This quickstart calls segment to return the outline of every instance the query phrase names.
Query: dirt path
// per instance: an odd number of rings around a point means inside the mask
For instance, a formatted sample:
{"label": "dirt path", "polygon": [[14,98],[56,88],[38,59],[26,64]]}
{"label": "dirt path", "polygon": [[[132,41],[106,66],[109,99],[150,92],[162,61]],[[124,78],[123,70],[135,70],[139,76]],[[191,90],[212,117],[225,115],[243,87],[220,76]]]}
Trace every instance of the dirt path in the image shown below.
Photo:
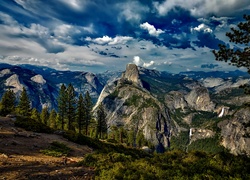
{"label": "dirt path", "polygon": [[[77,162],[81,161],[84,156],[85,155],[92,152],[92,149],[87,146],[84,146],[73,143],[63,138],[62,136],[53,134],[36,133],[25,130],[14,126],[14,122],[8,118],[4,118],[0,117],[0,180],[19,179],[94,179],[94,171],[92,168],[79,166],[78,167]],[[40,154],[40,150],[45,149],[54,141],[56,141],[64,144],[71,149],[69,156],[65,157],[55,157],[47,156],[41,153]]]}

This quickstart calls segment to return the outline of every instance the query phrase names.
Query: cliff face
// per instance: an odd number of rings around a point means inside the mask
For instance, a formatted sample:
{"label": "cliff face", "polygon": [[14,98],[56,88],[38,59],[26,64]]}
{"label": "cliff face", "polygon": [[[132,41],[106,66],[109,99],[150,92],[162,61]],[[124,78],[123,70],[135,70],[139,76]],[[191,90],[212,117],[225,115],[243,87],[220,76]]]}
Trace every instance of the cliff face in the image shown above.
{"label": "cliff face", "polygon": [[250,156],[250,108],[243,108],[238,111],[234,114],[232,118],[223,121],[219,123],[218,122],[218,126],[221,130],[221,138],[222,136],[221,145],[230,150],[230,152],[236,155],[243,154]]}
{"label": "cliff face", "polygon": [[129,130],[134,130],[136,135],[140,131],[142,131],[145,138],[151,142],[156,145],[161,145],[165,147],[169,146],[170,126],[170,118],[167,111],[166,107],[161,103],[146,90],[142,86],[137,65],[129,64],[126,69],[121,78],[118,80],[105,86],[102,92],[94,109],[102,102],[104,106],[107,114],[107,119],[108,127],[115,126],[121,126]]}

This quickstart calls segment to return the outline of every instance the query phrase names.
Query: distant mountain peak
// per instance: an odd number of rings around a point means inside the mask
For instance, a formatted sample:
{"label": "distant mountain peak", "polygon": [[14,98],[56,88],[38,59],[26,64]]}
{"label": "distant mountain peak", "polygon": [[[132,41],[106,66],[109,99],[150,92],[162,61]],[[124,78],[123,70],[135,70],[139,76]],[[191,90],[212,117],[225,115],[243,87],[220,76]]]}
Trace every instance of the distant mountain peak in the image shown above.
{"label": "distant mountain peak", "polygon": [[138,67],[134,64],[127,64],[126,69],[126,70],[123,74],[121,79],[124,80],[130,81],[131,82],[141,87],[142,87],[142,83],[139,77],[139,72]]}

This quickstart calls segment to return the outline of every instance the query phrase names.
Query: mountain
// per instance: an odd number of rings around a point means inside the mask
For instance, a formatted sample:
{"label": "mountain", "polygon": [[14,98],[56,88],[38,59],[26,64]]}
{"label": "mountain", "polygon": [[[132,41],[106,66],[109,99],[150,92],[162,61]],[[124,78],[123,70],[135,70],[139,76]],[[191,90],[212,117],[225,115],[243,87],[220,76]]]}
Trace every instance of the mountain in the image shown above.
{"label": "mountain", "polygon": [[216,152],[220,151],[222,147],[229,149],[231,153],[250,155],[249,148],[249,120],[249,110],[245,104],[249,103],[250,97],[244,94],[244,90],[238,87],[242,85],[250,83],[250,76],[246,73],[240,71],[224,72],[184,72],[177,74],[152,70],[137,66],[133,64],[128,64],[124,72],[112,72],[108,71],[104,73],[94,74],[86,72],[64,71],[60,71],[46,67],[27,65],[14,66],[6,64],[0,64],[0,97],[7,88],[12,89],[18,97],[23,87],[27,88],[33,106],[41,110],[44,105],[50,108],[57,108],[57,101],[58,91],[62,83],[67,84],[72,83],[77,93],[84,93],[88,90],[95,103],[94,112],[101,103],[103,104],[107,115],[108,130],[111,132],[113,127],[122,128],[133,134],[134,144],[136,144],[136,137],[142,134],[147,141],[146,145],[156,146],[159,152],[163,151],[163,147],[170,147],[170,149],[181,149],[187,151],[194,149],[205,150],[211,152]]}
{"label": "mountain", "polygon": [[16,96],[19,96],[24,86],[27,90],[33,106],[40,110],[45,106],[46,106],[50,109],[54,108],[57,109],[57,100],[59,89],[62,83],[67,84],[72,83],[77,93],[81,93],[85,94],[88,90],[95,103],[100,93],[103,88],[103,86],[99,81],[97,77],[93,73],[83,72],[59,71],[50,68],[37,66],[27,65],[14,66],[5,64],[0,64],[0,83],[1,81],[0,90],[0,95],[1,97],[5,90],[9,88],[13,90],[16,94]]}
{"label": "mountain", "polygon": [[[212,152],[221,150],[222,146],[228,148],[233,154],[245,154],[250,155],[248,144],[249,139],[248,135],[249,131],[249,121],[246,115],[248,111],[244,108],[244,104],[250,101],[250,99],[239,86],[250,83],[249,75],[238,71],[225,73],[221,72],[212,73],[194,72],[175,74],[142,68],[129,63],[121,77],[114,81],[107,84],[104,88],[98,99],[95,109],[102,103],[106,110],[108,127],[116,126],[124,128],[128,131],[134,130],[136,137],[141,132],[148,141],[159,147],[161,146],[185,150],[200,149]],[[236,126],[232,126],[230,122],[239,118],[244,120]],[[240,127],[245,129],[243,134],[239,133]],[[234,131],[237,136],[228,134],[229,131]],[[246,145],[239,145],[238,139]],[[221,127],[220,123],[228,124]],[[231,139],[230,144],[228,139]],[[242,111],[246,113],[239,113]]]}

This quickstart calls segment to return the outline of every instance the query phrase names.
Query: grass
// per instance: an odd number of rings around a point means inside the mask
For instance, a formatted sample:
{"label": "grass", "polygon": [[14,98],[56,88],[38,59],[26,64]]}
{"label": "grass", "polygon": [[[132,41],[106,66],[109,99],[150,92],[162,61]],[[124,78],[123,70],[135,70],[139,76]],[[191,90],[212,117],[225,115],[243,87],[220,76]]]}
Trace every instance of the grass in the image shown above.
{"label": "grass", "polygon": [[46,155],[52,156],[54,157],[58,157],[67,156],[69,153],[71,149],[64,144],[56,141],[52,142],[50,146],[46,149],[39,151]]}

